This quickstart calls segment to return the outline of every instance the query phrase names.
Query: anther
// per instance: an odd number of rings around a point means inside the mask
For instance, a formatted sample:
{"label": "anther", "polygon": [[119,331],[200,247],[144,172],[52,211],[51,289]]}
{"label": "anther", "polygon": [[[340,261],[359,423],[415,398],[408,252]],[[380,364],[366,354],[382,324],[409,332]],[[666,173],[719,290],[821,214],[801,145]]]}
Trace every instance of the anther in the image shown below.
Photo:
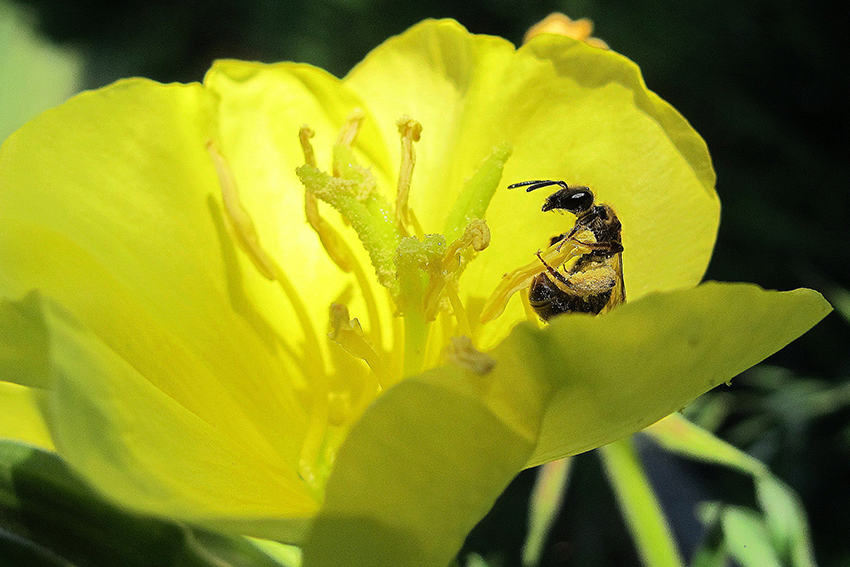
{"label": "anther", "polygon": [[360,108],[354,108],[348,116],[346,123],[341,130],[336,143],[338,145],[350,147],[355,140],[365,116],[365,112]]}
{"label": "anther", "polygon": [[539,259],[512,271],[504,276],[486,302],[480,316],[480,322],[484,324],[500,316],[504,311],[510,298],[517,292],[527,287],[535,276],[547,269],[545,264],[560,266],[573,257],[590,251],[581,244],[583,243],[571,240],[566,243],[560,241],[555,243],[542,252],[538,252]]}
{"label": "anther", "polygon": [[433,320],[440,308],[441,298],[445,293],[448,298],[462,334],[469,334],[470,326],[461,301],[457,296],[456,283],[460,275],[473,254],[467,251],[470,247],[476,253],[482,251],[490,244],[490,232],[485,219],[474,219],[466,228],[462,236],[449,245],[442,258],[440,270],[432,270],[424,297],[426,320]]}
{"label": "anther", "polygon": [[365,361],[369,366],[383,389],[392,384],[390,374],[380,355],[365,337],[358,319],[349,319],[348,308],[340,304],[332,304],[330,309],[331,331],[328,336],[350,354]]}
{"label": "anther", "polygon": [[[381,344],[382,338],[380,320],[376,303],[370,284],[363,270],[353,252],[339,234],[319,213],[317,197],[309,191],[305,191],[305,215],[309,224],[317,234],[324,249],[333,262],[345,273],[353,272],[363,295],[369,317],[371,337],[377,344]],[[299,131],[299,140],[306,164],[317,168],[317,161],[310,139],[314,137],[315,133],[309,126],[305,125]],[[360,116],[359,120],[362,120],[362,110],[359,115],[355,112],[355,119],[349,118],[349,123],[352,127],[343,129],[340,135],[340,143],[352,143],[359,122],[356,116]]]}
{"label": "anther", "polygon": [[304,304],[296,290],[283,270],[262,247],[251,216],[240,201],[235,177],[227,162],[218,150],[214,142],[210,140],[206,145],[218,175],[222,193],[225,213],[224,218],[238,245],[248,257],[263,277],[276,282],[289,300],[304,333],[305,356],[324,373],[323,358],[319,350],[315,332]]}
{"label": "anther", "polygon": [[467,225],[462,236],[451,244],[447,252],[446,257],[446,265],[451,261],[454,255],[467,248],[470,247],[476,252],[481,252],[489,246],[491,235],[488,225],[484,219],[474,219]]}
{"label": "anther", "polygon": [[315,135],[315,133],[309,126],[305,125],[299,129],[299,139],[304,157],[305,163],[312,166],[317,167],[317,161],[315,155],[314,150],[310,141]]}
{"label": "anther", "polygon": [[447,361],[463,369],[478,375],[484,375],[492,371],[497,362],[490,356],[477,350],[474,346],[470,338],[466,336],[451,337],[451,343],[445,348],[445,356]]}
{"label": "anther", "polygon": [[269,257],[261,247],[256,229],[250,216],[240,201],[234,175],[213,141],[209,141],[206,146],[218,175],[226,214],[225,219],[231,227],[239,246],[251,260],[262,275],[273,282],[276,278],[273,260]]}
{"label": "anther", "polygon": [[[345,273],[351,272],[352,268],[350,261],[352,257],[351,251],[347,249],[343,240],[334,228],[321,217],[318,208],[318,198],[309,191],[305,191],[305,216],[310,225],[318,235],[323,246],[331,260]],[[299,140],[306,165],[317,167],[316,157],[310,140],[316,133],[306,125],[299,130]]]}
{"label": "anther", "polygon": [[411,223],[408,212],[408,202],[412,176],[416,158],[413,143],[420,140],[422,125],[408,116],[404,116],[397,121],[397,125],[401,140],[401,161],[399,173],[395,206],[395,216],[397,229],[401,235],[408,235],[406,225]]}

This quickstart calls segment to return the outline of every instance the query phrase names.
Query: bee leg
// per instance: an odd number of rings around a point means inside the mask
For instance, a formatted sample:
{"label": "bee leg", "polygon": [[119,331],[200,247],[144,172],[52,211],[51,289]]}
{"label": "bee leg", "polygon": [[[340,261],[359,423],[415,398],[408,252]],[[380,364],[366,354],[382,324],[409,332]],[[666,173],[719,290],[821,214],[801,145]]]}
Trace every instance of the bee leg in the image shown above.
{"label": "bee leg", "polygon": [[546,262],[542,257],[540,251],[537,251],[536,254],[538,258],[541,262],[546,268],[549,274],[554,278],[560,281],[566,285],[569,285],[569,282],[567,282],[566,278]]}
{"label": "bee leg", "polygon": [[532,283],[529,294],[529,300],[533,308],[542,319],[548,321],[551,317],[564,313],[588,313],[597,314],[603,311],[607,306],[616,286],[616,271],[610,264],[598,262],[589,262],[580,268],[565,275],[559,272],[546,262],[538,253],[539,258],[546,268],[546,272],[537,275]]}
{"label": "bee leg", "polygon": [[559,272],[545,261],[538,250],[537,256],[546,268],[551,277],[562,284],[570,291],[581,296],[588,296],[606,293],[613,289],[616,283],[616,271],[609,264],[599,264],[595,267],[583,267],[579,270],[571,273],[567,276]]}
{"label": "bee leg", "polygon": [[565,243],[572,242],[579,247],[583,247],[588,249],[592,252],[603,252],[607,254],[615,254],[623,251],[623,247],[620,243],[608,241],[598,242],[588,242],[580,240],[567,234],[554,237],[550,241],[550,246],[560,241],[560,243],[557,249],[559,252]]}
{"label": "bee leg", "polygon": [[[564,233],[559,235],[551,237],[550,240],[549,246],[551,247],[552,246],[560,241],[564,240],[568,235],[568,233]],[[560,251],[560,247],[559,245],[558,251]]]}

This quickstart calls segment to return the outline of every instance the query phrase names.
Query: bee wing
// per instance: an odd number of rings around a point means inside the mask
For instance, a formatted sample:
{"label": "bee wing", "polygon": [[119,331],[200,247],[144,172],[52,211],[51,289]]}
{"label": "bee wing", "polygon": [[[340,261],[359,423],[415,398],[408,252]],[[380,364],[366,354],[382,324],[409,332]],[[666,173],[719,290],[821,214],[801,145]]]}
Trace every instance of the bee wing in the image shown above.
{"label": "bee wing", "polygon": [[605,313],[626,301],[622,264],[621,252],[612,257],[610,263],[615,272],[615,284],[610,299],[600,313]]}

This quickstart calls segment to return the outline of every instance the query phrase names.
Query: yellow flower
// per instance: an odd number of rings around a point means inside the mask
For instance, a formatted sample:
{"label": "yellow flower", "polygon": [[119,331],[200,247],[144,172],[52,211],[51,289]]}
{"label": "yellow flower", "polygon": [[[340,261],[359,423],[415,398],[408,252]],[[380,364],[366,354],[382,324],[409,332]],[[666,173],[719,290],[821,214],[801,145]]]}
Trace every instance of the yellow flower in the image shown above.
{"label": "yellow flower", "polygon": [[[15,426],[0,420],[0,433],[54,448],[100,492],[129,508],[305,545],[305,565],[444,565],[511,478],[521,469],[599,446],[648,425],[780,348],[818,321],[829,310],[818,294],[805,290],[780,294],[745,285],[698,285],[709,260],[720,216],[713,171],[704,143],[677,112],[646,88],[635,65],[614,53],[554,35],[541,35],[518,50],[500,38],[471,35],[453,21],[427,21],[378,47],[342,81],[308,65],[217,62],[200,85],[162,85],[136,78],[80,95],[35,120],[10,137],[0,151],[0,291],[11,300],[0,313],[3,345],[3,401],[19,415]],[[505,274],[536,261],[535,252],[571,226],[570,217],[540,213],[541,195],[504,190],[509,182],[540,178],[563,179],[593,187],[599,200],[615,208],[623,224],[623,263],[629,303],[602,317],[565,316],[540,329],[518,296],[502,295],[504,313],[479,316]]]}

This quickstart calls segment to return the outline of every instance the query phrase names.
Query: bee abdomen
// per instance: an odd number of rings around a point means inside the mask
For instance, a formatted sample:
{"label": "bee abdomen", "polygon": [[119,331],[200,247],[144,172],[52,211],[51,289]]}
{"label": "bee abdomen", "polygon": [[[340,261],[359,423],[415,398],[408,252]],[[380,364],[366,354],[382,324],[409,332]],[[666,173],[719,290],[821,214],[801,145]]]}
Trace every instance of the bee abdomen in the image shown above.
{"label": "bee abdomen", "polygon": [[586,313],[597,314],[606,306],[612,295],[612,289],[596,294],[582,295],[566,292],[556,285],[546,273],[541,273],[534,278],[529,290],[529,303],[537,314],[545,321],[557,315],[565,313]]}

